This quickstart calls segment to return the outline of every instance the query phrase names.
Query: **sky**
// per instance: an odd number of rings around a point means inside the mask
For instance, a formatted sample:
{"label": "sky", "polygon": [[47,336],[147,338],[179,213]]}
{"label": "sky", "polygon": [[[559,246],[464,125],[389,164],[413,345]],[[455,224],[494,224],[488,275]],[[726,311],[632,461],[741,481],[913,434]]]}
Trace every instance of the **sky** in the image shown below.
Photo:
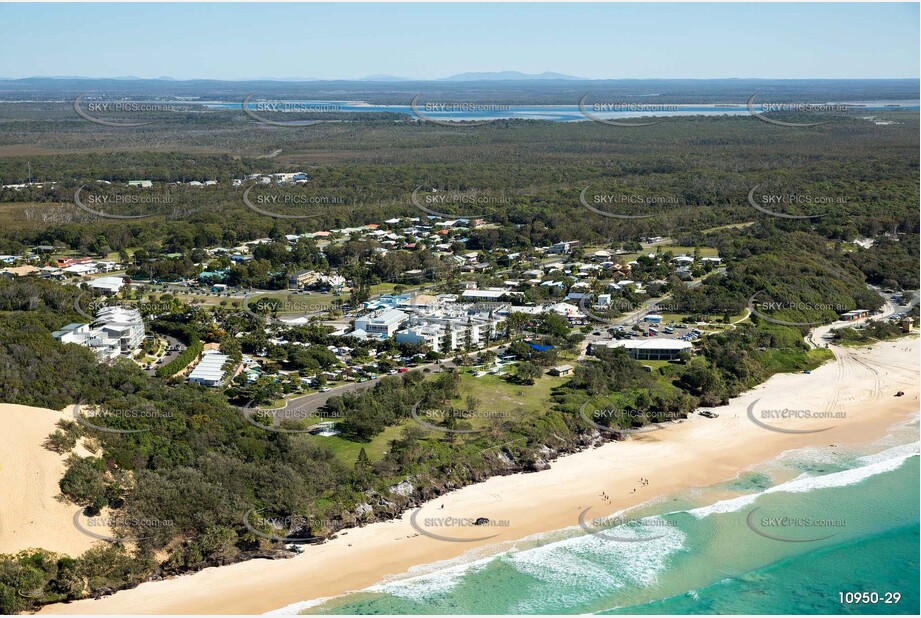
{"label": "sky", "polygon": [[355,79],[382,74],[429,80],[466,72],[515,70],[527,73],[556,72],[592,79],[769,78],[919,78],[919,7],[918,3],[756,4],[103,4],[0,4],[0,77],[63,76],[211,79],[296,78]]}

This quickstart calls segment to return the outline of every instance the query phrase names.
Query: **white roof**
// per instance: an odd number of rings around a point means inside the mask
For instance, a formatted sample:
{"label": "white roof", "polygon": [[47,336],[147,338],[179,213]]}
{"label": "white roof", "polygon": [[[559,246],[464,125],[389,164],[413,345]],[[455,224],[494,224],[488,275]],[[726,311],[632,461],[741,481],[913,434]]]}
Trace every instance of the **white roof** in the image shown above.
{"label": "white roof", "polygon": [[690,342],[675,339],[665,338],[647,338],[638,340],[629,339],[600,342],[609,347],[622,347],[626,349],[642,349],[665,350],[679,350],[688,349],[693,347]]}
{"label": "white roof", "polygon": [[497,298],[509,292],[508,290],[502,289],[490,289],[488,290],[465,290],[462,294],[463,297],[472,298]]}
{"label": "white roof", "polygon": [[94,280],[88,284],[91,288],[106,289],[113,289],[116,291],[120,290],[124,283],[122,277],[112,276],[107,277],[101,277]]}
{"label": "white roof", "polygon": [[204,354],[202,359],[189,375],[189,380],[196,380],[196,379],[217,381],[223,378],[224,372],[221,367],[229,360],[229,356],[215,352],[209,351]]}

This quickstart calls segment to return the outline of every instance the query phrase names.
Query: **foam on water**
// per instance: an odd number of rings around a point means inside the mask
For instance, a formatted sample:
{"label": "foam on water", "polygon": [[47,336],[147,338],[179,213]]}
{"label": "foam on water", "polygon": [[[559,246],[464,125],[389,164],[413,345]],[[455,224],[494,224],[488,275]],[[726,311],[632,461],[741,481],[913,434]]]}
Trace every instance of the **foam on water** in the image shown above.
{"label": "foam on water", "polygon": [[491,557],[459,564],[420,575],[389,581],[369,587],[365,591],[383,593],[415,601],[423,601],[449,593],[459,584],[463,581],[464,577],[477,572],[486,567],[496,557]]}
{"label": "foam on water", "polygon": [[510,613],[528,613],[557,604],[573,606],[626,586],[644,586],[654,583],[658,574],[664,569],[669,558],[684,547],[685,534],[675,526],[655,525],[656,518],[646,518],[647,525],[618,526],[607,531],[620,537],[647,538],[651,540],[635,543],[616,542],[596,535],[582,536],[507,555],[503,560],[518,571],[539,581],[542,585],[533,592],[526,601],[512,609]]}
{"label": "foam on water", "polygon": [[294,603],[279,609],[266,612],[261,615],[297,615],[309,608],[321,605],[326,602],[337,597],[322,597],[316,599]]}
{"label": "foam on water", "polygon": [[708,506],[697,508],[686,512],[699,519],[715,514],[736,512],[752,504],[762,495],[780,492],[793,493],[802,493],[820,489],[842,487],[855,484],[873,476],[898,469],[908,458],[919,455],[919,442],[896,446],[876,454],[860,457],[855,460],[863,465],[858,467],[819,476],[803,475],[791,481],[767,489],[761,492],[720,501]]}
{"label": "foam on water", "polygon": [[[450,566],[420,575],[385,582],[368,588],[367,592],[383,593],[412,601],[428,601],[452,592],[469,577],[473,577],[495,561],[499,561],[541,582],[541,589],[527,604],[537,607],[550,601],[574,603],[590,598],[600,592],[613,590],[628,585],[646,584],[655,580],[656,574],[663,569],[669,556],[683,547],[684,533],[677,528],[656,523],[653,518],[647,518],[644,523],[613,528],[620,537],[648,538],[659,537],[640,543],[627,543],[612,541],[593,535],[578,536],[527,549],[515,549],[493,556]],[[527,608],[521,607],[514,611],[527,612]],[[636,547],[641,544],[642,552]]]}
{"label": "foam on water", "polygon": [[[414,602],[422,602],[467,595],[464,584],[477,584],[477,579],[503,573],[502,568],[509,567],[532,583],[525,598],[516,600],[504,610],[509,613],[557,613],[580,606],[618,590],[649,586],[656,582],[672,557],[685,550],[689,540],[686,532],[673,525],[654,525],[656,517],[649,517],[638,523],[599,531],[612,536],[660,537],[640,543],[615,542],[596,535],[585,535],[578,526],[537,534],[520,540],[469,552],[452,560],[415,567],[401,576],[367,588],[363,592],[382,593]],[[761,495],[775,493],[804,493],[819,489],[844,487],[857,484],[873,476],[897,470],[910,458],[919,455],[918,421],[916,417],[889,429],[892,433],[872,445],[865,445],[857,452],[847,447],[801,449],[788,451],[768,464],[768,469],[803,470],[795,462],[827,463],[832,473],[804,473],[790,480],[760,491],[696,508],[669,513],[687,513],[699,520],[709,515],[739,511],[754,503]],[[292,614],[325,603],[328,598],[290,605],[271,614]],[[667,497],[660,497],[643,506],[648,507],[657,502],[666,502]],[[698,598],[699,590],[692,589],[683,594]],[[748,472],[766,472],[764,463]],[[866,456],[868,449],[884,449]],[[491,564],[500,569],[484,572]],[[624,516],[635,508],[611,516]]]}

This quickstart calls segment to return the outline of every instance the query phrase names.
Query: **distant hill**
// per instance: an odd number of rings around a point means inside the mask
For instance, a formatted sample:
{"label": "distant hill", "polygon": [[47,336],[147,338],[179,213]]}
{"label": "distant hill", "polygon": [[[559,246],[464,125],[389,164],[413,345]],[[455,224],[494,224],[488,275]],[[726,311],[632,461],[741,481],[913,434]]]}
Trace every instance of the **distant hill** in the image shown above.
{"label": "distant hill", "polygon": [[359,79],[358,81],[365,81],[388,82],[398,82],[413,81],[412,79],[406,77],[382,74],[383,75],[370,75]]}
{"label": "distant hill", "polygon": [[471,72],[463,73],[443,78],[438,81],[511,81],[515,80],[526,81],[549,80],[584,80],[584,78],[563,74],[551,72],[545,72],[538,74],[529,74],[516,71],[501,71],[499,72]]}

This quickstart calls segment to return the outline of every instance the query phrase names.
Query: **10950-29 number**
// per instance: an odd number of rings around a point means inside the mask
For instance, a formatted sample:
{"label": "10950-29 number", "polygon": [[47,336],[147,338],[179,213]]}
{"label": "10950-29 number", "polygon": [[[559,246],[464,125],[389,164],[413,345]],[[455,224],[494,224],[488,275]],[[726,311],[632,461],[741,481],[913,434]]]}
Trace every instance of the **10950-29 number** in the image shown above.
{"label": "10950-29 number", "polygon": [[898,604],[901,598],[901,594],[897,592],[886,592],[881,594],[876,592],[839,592],[839,602],[845,604]]}

